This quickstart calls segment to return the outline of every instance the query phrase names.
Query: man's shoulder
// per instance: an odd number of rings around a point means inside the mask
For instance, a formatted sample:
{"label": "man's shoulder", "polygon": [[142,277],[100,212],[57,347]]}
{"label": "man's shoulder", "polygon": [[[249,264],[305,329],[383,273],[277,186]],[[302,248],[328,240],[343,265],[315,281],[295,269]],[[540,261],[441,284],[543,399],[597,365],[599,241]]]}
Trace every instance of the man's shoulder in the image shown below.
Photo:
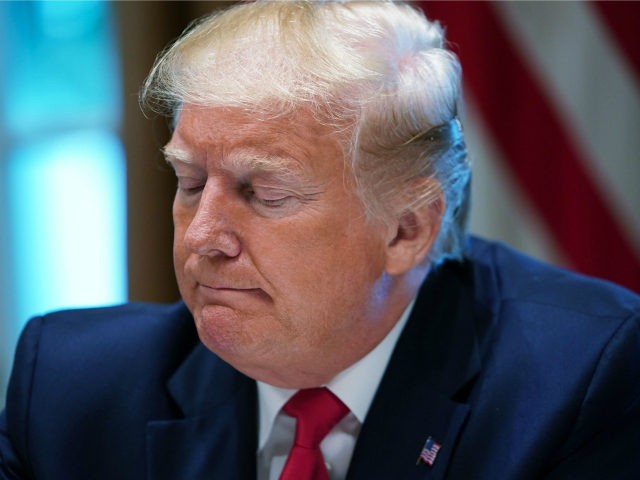
{"label": "man's shoulder", "polygon": [[[80,452],[104,452],[107,447],[111,460],[100,464],[113,471],[126,469],[137,472],[130,478],[143,476],[144,434],[148,420],[173,418],[177,413],[175,404],[167,389],[167,382],[197,347],[199,343],[191,315],[182,303],[171,305],[132,304],[110,307],[59,311],[33,318],[26,326],[19,341],[8,391],[6,410],[7,427],[14,446],[21,455],[33,455],[42,470],[57,471],[68,466],[65,458],[77,457]],[[88,468],[97,454],[78,464],[78,468]],[[115,473],[109,478],[120,478]]]}
{"label": "man's shoulder", "polygon": [[89,349],[97,348],[101,345],[107,348],[126,348],[133,345],[139,350],[155,343],[173,339],[173,343],[180,337],[190,338],[195,335],[192,317],[183,302],[173,304],[131,303],[107,307],[85,308],[55,311],[31,320],[24,331],[28,332],[31,328],[37,330],[41,341],[60,342],[72,345],[84,346]]}
{"label": "man's shoulder", "polygon": [[139,369],[143,372],[168,369],[182,361],[198,342],[197,336],[191,315],[182,302],[171,305],[132,303],[109,307],[77,309],[53,312],[30,320],[22,333],[16,357],[16,367],[20,368],[21,359],[29,359],[36,362],[37,371],[59,378],[62,371],[80,374],[85,371],[92,374],[121,371],[125,368],[132,373]]}
{"label": "man's shoulder", "polygon": [[492,302],[495,309],[495,302],[545,307],[551,309],[565,310],[580,315],[625,318],[632,315],[640,316],[640,296],[616,284],[603,280],[583,275],[537,260],[502,244],[471,237],[467,246],[467,257],[473,264],[477,297],[481,302]]}
{"label": "man's shoulder", "polygon": [[39,321],[48,327],[65,329],[72,328],[80,332],[95,329],[108,331],[124,328],[150,333],[156,331],[160,332],[183,325],[191,325],[191,315],[182,301],[172,304],[148,303],[126,303],[118,305],[60,310],[45,314],[31,321]]}
{"label": "man's shoulder", "polygon": [[[457,478],[518,478],[535,468],[545,471],[558,467],[556,478],[568,478],[564,472],[570,472],[577,462],[591,463],[584,458],[597,457],[599,445],[614,443],[622,461],[637,445],[637,436],[632,429],[637,428],[640,368],[640,296],[609,282],[584,276],[540,262],[500,244],[471,238],[466,253],[466,261],[459,264],[460,274],[472,296],[473,315],[464,317],[474,320],[473,329],[467,328],[467,338],[475,338],[474,348],[478,348],[479,372],[470,389],[468,400],[472,407],[451,465],[451,476]],[[492,454],[478,456],[479,438]],[[492,458],[505,458],[505,462],[491,462]],[[457,332],[455,342],[462,338]]]}

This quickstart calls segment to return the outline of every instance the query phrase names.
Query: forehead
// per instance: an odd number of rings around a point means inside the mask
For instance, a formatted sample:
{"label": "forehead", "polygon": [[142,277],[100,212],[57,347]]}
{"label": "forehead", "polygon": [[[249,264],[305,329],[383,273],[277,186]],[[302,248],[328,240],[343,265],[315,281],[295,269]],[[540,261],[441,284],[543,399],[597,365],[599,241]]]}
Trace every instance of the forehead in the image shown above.
{"label": "forehead", "polygon": [[337,164],[344,167],[344,158],[341,139],[343,134],[317,120],[310,111],[300,109],[290,114],[268,117],[255,114],[239,109],[215,107],[202,107],[189,105],[184,107],[180,113],[173,136],[165,148],[165,152],[170,160],[177,160],[187,163],[222,162],[231,167],[249,163],[256,168],[278,168],[299,169],[314,168],[323,164]]}

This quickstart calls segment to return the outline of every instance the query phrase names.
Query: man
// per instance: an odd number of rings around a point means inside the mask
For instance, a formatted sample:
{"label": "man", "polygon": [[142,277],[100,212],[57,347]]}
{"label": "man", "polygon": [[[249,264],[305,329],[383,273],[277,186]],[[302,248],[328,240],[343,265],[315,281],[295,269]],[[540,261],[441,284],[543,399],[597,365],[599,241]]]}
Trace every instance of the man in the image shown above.
{"label": "man", "polygon": [[407,5],[376,2],[351,4],[262,2],[240,5],[197,24],[160,57],[143,89],[145,102],[173,116],[175,129],[164,151],[179,180],[174,205],[176,274],[184,302],[173,306],[136,305],[56,313],[32,320],[24,331],[17,352],[5,412],[0,419],[0,478],[73,479],[320,479],[628,479],[640,476],[640,299],[621,288],[545,266],[498,245],[466,237],[469,171],[459,119],[460,69],[456,58],[444,48],[441,28]]}

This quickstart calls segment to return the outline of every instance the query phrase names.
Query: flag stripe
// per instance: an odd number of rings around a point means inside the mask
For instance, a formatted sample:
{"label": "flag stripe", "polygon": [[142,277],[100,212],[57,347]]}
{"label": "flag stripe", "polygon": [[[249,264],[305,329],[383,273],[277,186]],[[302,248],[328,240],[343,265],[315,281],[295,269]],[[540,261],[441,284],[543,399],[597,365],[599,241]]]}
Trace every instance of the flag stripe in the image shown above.
{"label": "flag stripe", "polygon": [[496,147],[491,136],[487,134],[484,123],[480,119],[472,98],[467,98],[465,109],[465,118],[467,122],[465,129],[465,138],[469,149],[473,154],[473,172],[471,215],[469,227],[472,232],[488,238],[507,239],[510,245],[534,256],[561,265],[568,265],[567,261],[560,253],[544,222],[527,197],[517,186],[513,179],[513,173],[506,168],[507,163],[500,152]]}
{"label": "flag stripe", "polygon": [[616,38],[619,48],[624,51],[625,55],[635,72],[636,77],[636,81],[640,82],[640,37],[639,33],[640,25],[640,2],[623,2],[601,1],[599,2],[589,2],[589,6],[596,9],[608,26],[610,34]]}
{"label": "flag stripe", "polygon": [[632,288],[640,289],[640,262],[624,233],[608,210],[603,194],[584,169],[582,160],[549,101],[514,48],[491,4],[482,2],[473,3],[421,2],[428,15],[442,20],[446,27],[450,41],[456,44],[465,73],[465,82],[491,132],[508,161],[518,183],[531,199],[557,239],[559,247],[575,268],[587,273],[609,278]]}

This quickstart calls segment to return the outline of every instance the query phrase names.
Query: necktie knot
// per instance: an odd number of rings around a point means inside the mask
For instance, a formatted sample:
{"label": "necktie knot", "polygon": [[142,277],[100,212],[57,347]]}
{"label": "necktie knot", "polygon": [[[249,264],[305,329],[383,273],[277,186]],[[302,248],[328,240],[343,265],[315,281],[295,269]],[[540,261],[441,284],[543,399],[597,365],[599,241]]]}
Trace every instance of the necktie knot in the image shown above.
{"label": "necktie knot", "polygon": [[299,390],[283,407],[285,413],[296,418],[296,429],[293,447],[285,465],[281,479],[325,479],[327,475],[319,446],[323,439],[340,420],[348,413],[349,409],[331,392],[325,387]]}

